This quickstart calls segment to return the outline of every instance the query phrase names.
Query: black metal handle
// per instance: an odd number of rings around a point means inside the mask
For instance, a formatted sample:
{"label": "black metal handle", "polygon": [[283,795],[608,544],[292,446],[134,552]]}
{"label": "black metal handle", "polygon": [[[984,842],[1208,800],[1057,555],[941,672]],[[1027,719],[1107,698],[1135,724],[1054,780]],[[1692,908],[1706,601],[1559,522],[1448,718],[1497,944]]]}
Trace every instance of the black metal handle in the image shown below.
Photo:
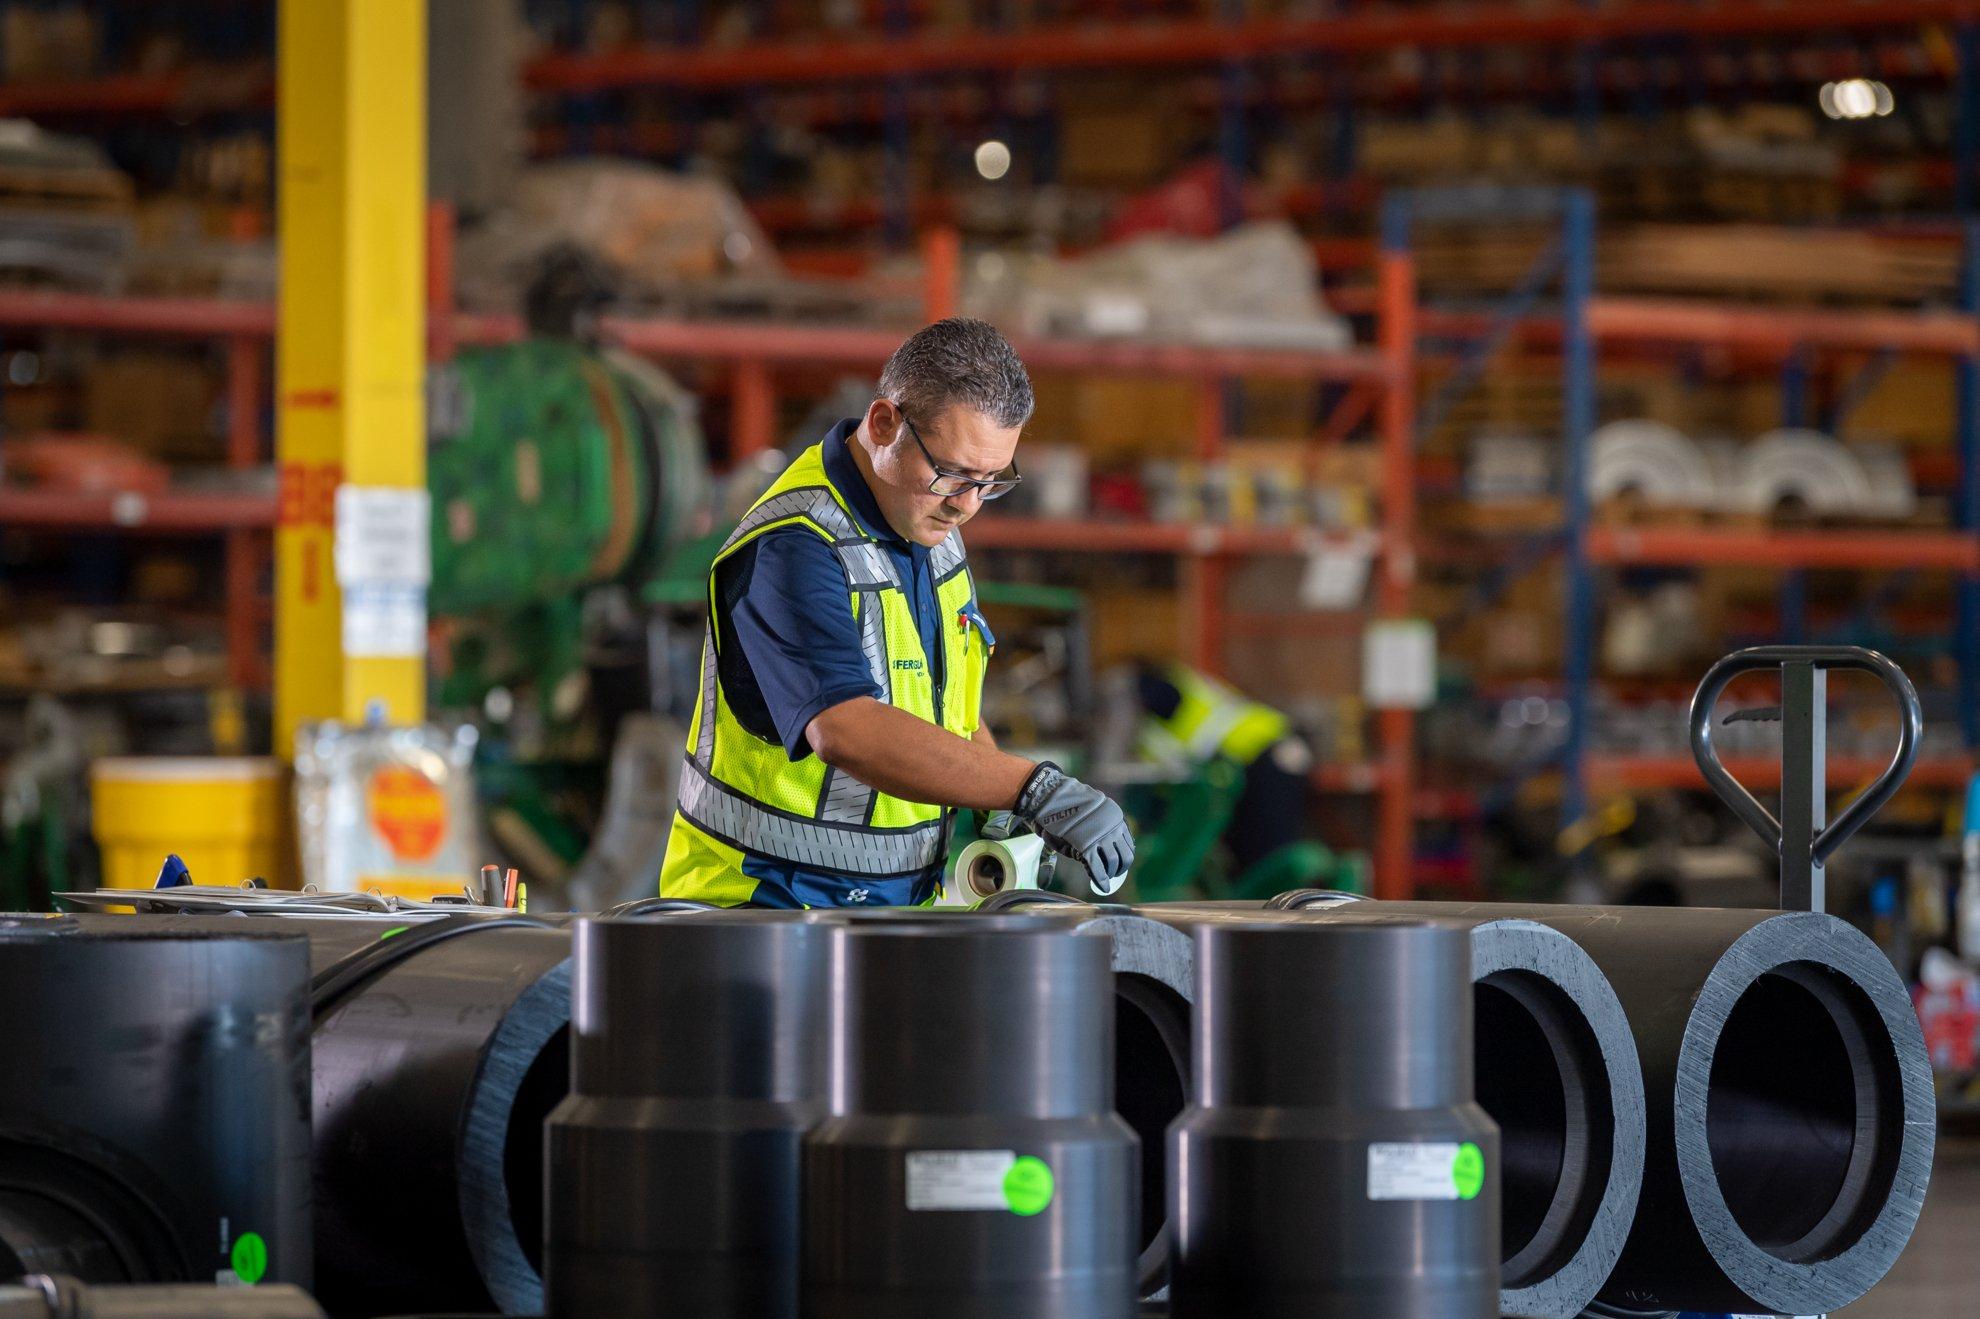
{"label": "black metal handle", "polygon": [[1799,663],[1822,669],[1849,669],[1875,674],[1897,699],[1900,712],[1899,745],[1889,765],[1852,803],[1816,834],[1811,847],[1815,864],[1822,864],[1897,792],[1911,771],[1917,757],[1923,719],[1917,690],[1898,665],[1882,654],[1862,647],[1777,645],[1747,648],[1722,658],[1708,672],[1694,695],[1690,712],[1690,744],[1699,769],[1722,800],[1777,853],[1783,840],[1780,821],[1725,769],[1712,742],[1712,713],[1720,696],[1733,679],[1745,673]]}

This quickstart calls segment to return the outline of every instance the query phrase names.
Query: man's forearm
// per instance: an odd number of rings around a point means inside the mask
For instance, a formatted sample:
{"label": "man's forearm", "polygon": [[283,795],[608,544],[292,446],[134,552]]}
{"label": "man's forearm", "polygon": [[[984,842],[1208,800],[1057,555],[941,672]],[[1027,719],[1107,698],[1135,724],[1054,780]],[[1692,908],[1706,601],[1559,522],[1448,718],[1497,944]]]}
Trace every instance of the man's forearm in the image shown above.
{"label": "man's forearm", "polygon": [[998,750],[991,739],[965,739],[912,714],[865,696],[824,710],[807,725],[807,739],[821,760],[890,796],[936,805],[985,810],[1012,810],[1035,763]]}

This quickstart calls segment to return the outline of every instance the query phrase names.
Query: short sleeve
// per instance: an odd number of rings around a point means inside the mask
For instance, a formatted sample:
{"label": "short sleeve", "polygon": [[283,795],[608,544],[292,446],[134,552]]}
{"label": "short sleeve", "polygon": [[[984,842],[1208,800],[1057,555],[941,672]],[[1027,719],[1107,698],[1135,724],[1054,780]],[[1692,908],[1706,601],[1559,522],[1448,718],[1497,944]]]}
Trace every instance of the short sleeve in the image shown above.
{"label": "short sleeve", "polygon": [[716,577],[723,604],[723,682],[738,717],[749,727],[752,713],[770,726],[759,735],[775,735],[794,762],[811,753],[805,731],[815,715],[845,700],[882,695],[871,674],[852,612],[846,576],[836,553],[819,535],[793,526],[766,533],[722,565]]}

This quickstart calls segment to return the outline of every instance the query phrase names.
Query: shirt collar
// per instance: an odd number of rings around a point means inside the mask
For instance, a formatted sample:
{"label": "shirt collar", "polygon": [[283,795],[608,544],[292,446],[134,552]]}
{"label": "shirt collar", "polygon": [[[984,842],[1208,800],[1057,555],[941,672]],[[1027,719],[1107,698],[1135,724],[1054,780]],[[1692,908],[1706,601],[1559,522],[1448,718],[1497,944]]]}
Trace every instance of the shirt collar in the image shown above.
{"label": "shirt collar", "polygon": [[823,460],[828,478],[847,501],[855,517],[869,535],[897,546],[927,551],[922,547],[893,532],[850,450],[851,438],[860,423],[855,418],[838,422],[823,441]]}

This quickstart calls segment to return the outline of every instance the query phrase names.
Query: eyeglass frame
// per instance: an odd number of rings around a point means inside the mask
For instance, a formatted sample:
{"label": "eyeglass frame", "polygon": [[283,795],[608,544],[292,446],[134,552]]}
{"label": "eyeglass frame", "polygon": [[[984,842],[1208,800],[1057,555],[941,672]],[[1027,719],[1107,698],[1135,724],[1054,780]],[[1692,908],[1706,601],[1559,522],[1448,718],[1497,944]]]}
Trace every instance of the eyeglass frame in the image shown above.
{"label": "eyeglass frame", "polygon": [[[1011,492],[1023,479],[1013,462],[1008,475],[984,479],[976,478],[944,468],[932,456],[914,423],[902,409],[895,405],[902,422],[917,445],[934,474],[928,486],[929,493],[945,498],[955,498],[975,488],[984,502],[993,501]],[[945,479],[964,482],[962,489],[946,491],[936,489],[937,484]]]}

